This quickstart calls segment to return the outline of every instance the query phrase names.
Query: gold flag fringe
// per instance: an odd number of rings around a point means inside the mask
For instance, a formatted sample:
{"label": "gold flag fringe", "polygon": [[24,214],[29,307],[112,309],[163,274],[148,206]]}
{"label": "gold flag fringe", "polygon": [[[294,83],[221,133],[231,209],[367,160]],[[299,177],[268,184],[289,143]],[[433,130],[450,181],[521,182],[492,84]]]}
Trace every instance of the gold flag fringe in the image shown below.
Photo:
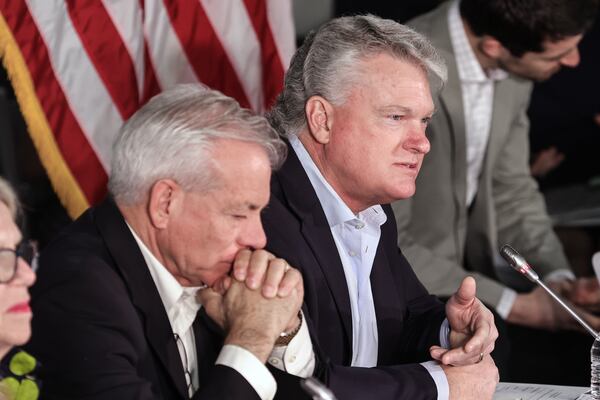
{"label": "gold flag fringe", "polygon": [[46,170],[53,187],[64,207],[73,219],[77,217],[88,208],[89,204],[79,185],[69,169],[57,145],[52,131],[36,94],[32,79],[22,54],[3,16],[0,13],[0,56],[7,71],[9,79],[12,85],[20,108],[25,120],[29,133],[43,165]]}

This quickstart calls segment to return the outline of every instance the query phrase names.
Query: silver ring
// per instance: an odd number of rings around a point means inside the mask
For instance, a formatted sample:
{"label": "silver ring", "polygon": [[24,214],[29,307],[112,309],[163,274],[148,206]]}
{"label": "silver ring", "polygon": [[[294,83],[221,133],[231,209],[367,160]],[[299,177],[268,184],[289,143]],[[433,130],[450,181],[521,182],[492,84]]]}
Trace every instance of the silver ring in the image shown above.
{"label": "silver ring", "polygon": [[477,362],[475,363],[480,363],[483,359],[484,358],[484,354],[482,351],[479,356],[479,358]]}

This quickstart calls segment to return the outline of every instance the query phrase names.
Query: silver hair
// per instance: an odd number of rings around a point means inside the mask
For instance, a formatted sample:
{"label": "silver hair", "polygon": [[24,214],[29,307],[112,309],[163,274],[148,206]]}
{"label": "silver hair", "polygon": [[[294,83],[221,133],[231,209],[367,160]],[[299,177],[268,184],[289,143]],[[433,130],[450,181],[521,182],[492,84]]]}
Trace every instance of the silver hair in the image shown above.
{"label": "silver hair", "polygon": [[109,190],[117,202],[124,204],[135,204],[146,199],[153,184],[160,179],[173,179],[187,191],[209,190],[217,185],[215,166],[210,153],[219,140],[235,140],[254,143],[262,147],[269,159],[272,168],[277,169],[286,157],[286,146],[264,117],[256,115],[249,110],[241,108],[235,100],[200,84],[187,84],[165,91],[154,97],[124,124],[114,144],[109,185]]}
{"label": "silver hair", "polygon": [[20,210],[20,206],[17,195],[9,183],[0,176],[0,202],[4,203],[7,207],[12,215],[13,220],[15,220],[19,214]]}
{"label": "silver hair", "polygon": [[377,54],[385,53],[419,66],[427,73],[431,88],[435,90],[441,89],[447,78],[447,69],[444,61],[430,42],[422,35],[408,27],[391,20],[383,19],[373,15],[364,15],[337,18],[326,23],[315,32],[309,33],[301,47],[295,53],[285,77],[284,88],[267,118],[279,133],[285,136],[298,135],[305,126],[304,110],[306,102],[311,96],[319,95],[336,105],[343,104],[350,88],[360,77],[359,63]]}

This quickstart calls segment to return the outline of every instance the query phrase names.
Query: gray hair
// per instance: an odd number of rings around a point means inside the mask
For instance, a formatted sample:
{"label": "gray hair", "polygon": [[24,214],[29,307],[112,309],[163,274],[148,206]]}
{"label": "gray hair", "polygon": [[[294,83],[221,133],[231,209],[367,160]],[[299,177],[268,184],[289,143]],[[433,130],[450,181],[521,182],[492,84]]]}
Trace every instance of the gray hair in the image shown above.
{"label": "gray hair", "polygon": [[444,60],[425,37],[408,27],[391,20],[384,19],[371,15],[336,18],[323,25],[315,32],[309,33],[301,47],[295,53],[285,77],[284,89],[277,99],[276,103],[267,117],[276,130],[284,136],[297,135],[305,126],[304,110],[306,101],[312,96],[319,95],[336,105],[344,104],[349,87],[358,79],[357,64],[374,55],[385,53],[414,64],[426,71],[432,88],[441,89],[447,78],[447,72]]}
{"label": "gray hair", "polygon": [[165,91],[154,97],[124,124],[114,145],[109,184],[109,190],[117,202],[124,204],[135,204],[147,198],[150,189],[156,181],[167,178],[175,180],[185,191],[208,190],[215,187],[215,165],[210,153],[219,140],[237,140],[256,144],[262,147],[269,159],[272,168],[279,168],[286,156],[286,147],[265,118],[240,107],[235,100],[199,84],[187,84]]}
{"label": "gray hair", "polygon": [[6,205],[15,221],[20,211],[20,206],[17,195],[8,182],[1,177],[0,178],[0,201]]}

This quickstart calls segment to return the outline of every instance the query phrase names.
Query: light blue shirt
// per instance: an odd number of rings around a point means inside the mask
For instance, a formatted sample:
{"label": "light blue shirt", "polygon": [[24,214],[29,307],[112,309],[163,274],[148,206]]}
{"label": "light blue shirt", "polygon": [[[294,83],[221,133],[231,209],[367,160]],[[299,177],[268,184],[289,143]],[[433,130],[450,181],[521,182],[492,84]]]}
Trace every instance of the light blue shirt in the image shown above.
{"label": "light blue shirt", "polygon": [[[375,308],[371,290],[370,275],[381,234],[381,226],[387,221],[387,216],[380,205],[371,206],[355,215],[322,175],[298,137],[291,136],[289,140],[314,189],[326,216],[341,260],[348,288],[352,317],[353,352],[351,365],[358,367],[373,367],[377,365],[378,353],[378,332]],[[438,393],[438,399],[447,399],[449,395],[448,383],[444,372],[436,362],[426,362],[421,364],[426,368],[434,380]],[[448,348],[448,324],[446,319],[440,330],[440,342]]]}

